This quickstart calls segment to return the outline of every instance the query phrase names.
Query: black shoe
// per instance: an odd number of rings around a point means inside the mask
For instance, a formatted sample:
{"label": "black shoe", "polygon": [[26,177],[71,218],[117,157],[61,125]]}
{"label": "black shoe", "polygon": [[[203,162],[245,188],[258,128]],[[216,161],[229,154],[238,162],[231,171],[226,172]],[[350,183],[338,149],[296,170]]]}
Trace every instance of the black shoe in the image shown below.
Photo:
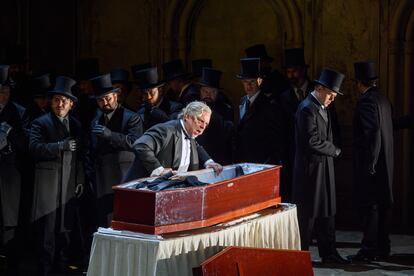
{"label": "black shoe", "polygon": [[353,262],[369,262],[376,261],[378,260],[378,256],[374,255],[375,254],[370,254],[360,250],[356,255],[353,255],[347,256],[347,259]]}
{"label": "black shoe", "polygon": [[322,257],[321,260],[322,264],[334,264],[341,265],[350,264],[351,262],[352,261],[343,258],[338,254],[340,253],[335,253],[337,254],[334,254]]}

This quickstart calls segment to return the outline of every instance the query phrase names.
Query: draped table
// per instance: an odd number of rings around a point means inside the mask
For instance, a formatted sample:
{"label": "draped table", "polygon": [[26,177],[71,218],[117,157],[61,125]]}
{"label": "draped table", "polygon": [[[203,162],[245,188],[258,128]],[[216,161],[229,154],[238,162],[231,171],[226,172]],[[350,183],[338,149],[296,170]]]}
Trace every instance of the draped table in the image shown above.
{"label": "draped table", "polygon": [[263,248],[285,249],[300,250],[300,239],[296,206],[292,204],[282,203],[276,208],[269,208],[244,217],[209,227],[164,235],[151,235],[127,231],[120,231],[109,228],[101,228],[94,234],[88,271],[87,275],[92,276],[173,275],[192,275],[192,268],[198,266],[203,261],[228,246],[239,246]]}

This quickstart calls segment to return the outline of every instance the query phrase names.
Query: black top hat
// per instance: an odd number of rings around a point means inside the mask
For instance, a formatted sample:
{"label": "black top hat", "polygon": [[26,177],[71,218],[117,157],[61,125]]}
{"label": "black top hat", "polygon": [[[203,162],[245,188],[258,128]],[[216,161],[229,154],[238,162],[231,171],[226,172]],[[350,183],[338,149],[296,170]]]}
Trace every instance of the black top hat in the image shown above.
{"label": "black top hat", "polygon": [[113,82],[118,82],[127,83],[129,79],[129,73],[128,71],[121,68],[116,68],[118,69],[115,69],[110,72],[111,80]]}
{"label": "black top hat", "polygon": [[142,64],[137,64],[133,65],[130,67],[133,78],[136,79],[136,72],[146,69],[147,69],[152,67],[151,63],[144,63]]}
{"label": "black top hat", "polygon": [[302,48],[292,48],[290,49],[286,49],[285,52],[285,62],[284,66],[285,68],[296,67],[307,67],[304,57],[304,49]]}
{"label": "black top hat", "polygon": [[375,62],[371,61],[363,61],[361,62],[356,62],[354,63],[355,77],[356,80],[374,80],[378,79],[378,77],[375,71]]}
{"label": "black top hat", "polygon": [[241,70],[240,74],[236,75],[237,78],[242,79],[252,79],[261,77],[260,71],[260,59],[258,58],[242,58],[241,60],[240,58],[241,66]]}
{"label": "black top hat", "polygon": [[52,85],[50,79],[50,75],[48,74],[43,74],[43,75],[36,77],[31,80],[31,85],[32,96],[35,97],[43,97],[47,96],[48,92],[52,87]]}
{"label": "black top hat", "polygon": [[164,74],[164,81],[168,81],[181,78],[183,79],[187,78],[191,75],[187,73],[184,67],[183,63],[181,59],[177,59],[163,64],[162,66]]}
{"label": "black top hat", "polygon": [[200,77],[202,74],[203,68],[206,67],[211,68],[212,66],[212,60],[210,59],[197,59],[192,61],[192,72],[193,76],[198,77]]}
{"label": "black top hat", "polygon": [[340,92],[340,87],[342,83],[344,78],[344,74],[338,72],[331,69],[325,68],[323,68],[320,75],[319,79],[314,81],[316,83],[328,88],[329,89],[341,95],[344,93]]}
{"label": "black top hat", "polygon": [[0,84],[4,85],[8,85],[9,83],[9,70],[10,66],[8,65],[0,65]]}
{"label": "black top hat", "polygon": [[99,62],[97,58],[84,58],[79,60],[77,67],[77,76],[78,80],[88,80],[92,78],[96,77],[100,75],[99,70]]}
{"label": "black top hat", "polygon": [[222,73],[221,71],[210,68],[203,67],[202,74],[200,82],[199,80],[200,85],[214,88],[218,89],[222,89],[220,87],[220,80]]}
{"label": "black top hat", "polygon": [[164,83],[163,81],[159,81],[157,67],[151,67],[153,68],[144,69],[136,72],[136,82],[139,88],[142,89],[148,89],[162,86]]}
{"label": "black top hat", "polygon": [[110,93],[114,93],[119,92],[120,88],[113,88],[111,78],[109,73],[90,79],[92,86],[95,98],[103,97],[104,96]]}
{"label": "black top hat", "polygon": [[76,81],[68,77],[62,76],[60,76],[56,78],[56,83],[54,87],[50,92],[49,90],[49,94],[54,95],[62,95],[71,99],[75,102],[77,102],[77,98],[73,95],[72,91],[72,87],[76,84]]}
{"label": "black top hat", "polygon": [[268,55],[264,44],[257,44],[255,45],[254,45],[245,49],[245,51],[247,58],[259,58],[263,60],[273,61],[273,58]]}

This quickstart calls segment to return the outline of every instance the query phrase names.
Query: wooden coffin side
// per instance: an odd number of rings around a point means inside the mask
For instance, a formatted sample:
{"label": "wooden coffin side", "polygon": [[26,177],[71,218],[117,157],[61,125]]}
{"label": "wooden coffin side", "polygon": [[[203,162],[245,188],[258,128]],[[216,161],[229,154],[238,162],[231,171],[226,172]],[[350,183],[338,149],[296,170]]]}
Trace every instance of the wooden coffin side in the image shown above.
{"label": "wooden coffin side", "polygon": [[288,276],[295,275],[312,276],[313,274],[310,255],[309,251],[287,250],[238,247],[227,247],[227,248],[203,262],[198,268],[193,268],[193,275],[213,276],[214,275],[273,275]]}
{"label": "wooden coffin side", "polygon": [[245,215],[272,206],[276,205],[281,202],[279,195],[279,183],[280,165],[272,168],[245,175],[218,183],[207,186],[204,203],[203,219],[214,219],[218,221],[222,221]]}
{"label": "wooden coffin side", "polygon": [[156,193],[152,191],[141,190],[137,190],[126,188],[114,187],[114,206],[112,226],[113,229],[121,230],[123,229],[148,233],[154,233],[156,201]]}
{"label": "wooden coffin side", "polygon": [[156,193],[155,218],[155,224],[156,226],[180,223],[192,221],[197,221],[202,219],[202,207],[203,203],[204,187],[200,186],[201,187],[177,188],[179,189],[161,191]]}

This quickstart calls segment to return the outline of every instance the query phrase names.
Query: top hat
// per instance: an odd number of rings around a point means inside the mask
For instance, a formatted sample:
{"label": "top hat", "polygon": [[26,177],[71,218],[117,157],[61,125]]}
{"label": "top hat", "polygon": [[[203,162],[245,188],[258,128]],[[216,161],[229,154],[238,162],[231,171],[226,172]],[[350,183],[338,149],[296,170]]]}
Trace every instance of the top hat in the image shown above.
{"label": "top hat", "polygon": [[340,92],[340,87],[342,83],[344,78],[344,74],[338,72],[331,69],[325,68],[323,68],[320,75],[319,79],[314,81],[316,83],[328,88],[329,89],[341,95],[344,93]]}
{"label": "top hat", "polygon": [[151,63],[144,63],[142,64],[136,64],[131,66],[130,68],[133,78],[136,79],[136,72],[146,69],[150,68],[152,67]]}
{"label": "top hat", "polygon": [[298,67],[307,67],[304,57],[304,49],[302,48],[291,48],[285,50],[285,61],[284,66],[285,68]]}
{"label": "top hat", "polygon": [[182,79],[188,78],[190,76],[189,72],[188,74],[184,68],[184,67],[183,63],[181,59],[177,59],[163,64],[162,66],[164,74],[164,81],[168,81],[181,78]]}
{"label": "top hat", "polygon": [[71,99],[76,103],[77,99],[73,94],[71,89],[76,83],[76,81],[68,77],[62,76],[60,76],[56,78],[56,83],[54,87],[50,92],[49,90],[49,94],[54,95],[62,95]]}
{"label": "top hat", "polygon": [[212,88],[221,89],[220,86],[220,80],[222,73],[221,71],[210,68],[204,67],[202,71],[201,80],[200,78],[199,84],[203,86],[212,87]]}
{"label": "top hat", "polygon": [[49,74],[43,74],[43,75],[36,77],[32,79],[30,85],[33,97],[43,97],[47,96],[48,92],[52,87]]}
{"label": "top hat", "polygon": [[240,58],[241,66],[241,70],[240,74],[236,75],[237,78],[242,79],[253,79],[261,77],[260,62],[260,58],[242,58],[241,60]]}
{"label": "top hat", "polygon": [[120,91],[120,89],[118,88],[113,88],[111,78],[109,73],[90,79],[92,86],[93,91],[94,93],[94,97],[97,98],[102,97],[110,93],[115,93]]}
{"label": "top hat", "polygon": [[354,63],[355,77],[356,80],[374,80],[378,79],[378,77],[375,71],[375,62],[371,61],[363,61],[361,62],[356,62]]}
{"label": "top hat", "polygon": [[273,61],[273,58],[268,55],[264,44],[257,44],[255,45],[254,45],[245,49],[245,51],[247,58],[259,58],[263,60]]}
{"label": "top hat", "polygon": [[153,68],[149,68],[141,70],[136,72],[136,82],[139,88],[143,90],[162,86],[164,83],[163,81],[159,81],[157,67],[151,67]]}
{"label": "top hat", "polygon": [[129,73],[127,70],[120,68],[119,68],[112,70],[110,73],[111,80],[112,82],[116,82],[127,83],[129,79]]}
{"label": "top hat", "polygon": [[200,77],[202,74],[203,68],[206,67],[211,68],[212,66],[212,60],[210,59],[197,59],[192,61],[192,72],[193,76],[198,77]]}
{"label": "top hat", "polygon": [[95,77],[99,76],[99,62],[97,58],[83,58],[78,61],[77,68],[77,79],[80,80],[88,80]]}

